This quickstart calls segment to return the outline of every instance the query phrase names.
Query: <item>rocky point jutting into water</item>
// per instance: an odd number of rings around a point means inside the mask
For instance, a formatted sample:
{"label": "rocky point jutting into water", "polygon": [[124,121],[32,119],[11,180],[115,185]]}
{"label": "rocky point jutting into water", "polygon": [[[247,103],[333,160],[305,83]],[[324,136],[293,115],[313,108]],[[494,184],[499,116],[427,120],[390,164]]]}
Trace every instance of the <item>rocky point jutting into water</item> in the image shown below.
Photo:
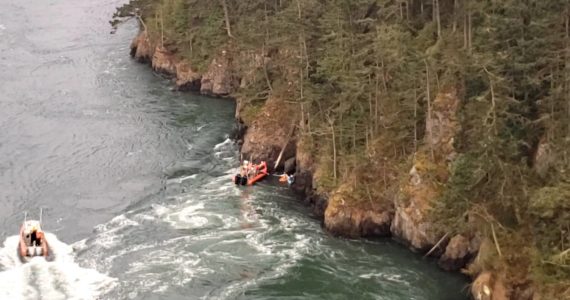
{"label": "rocky point jutting into water", "polygon": [[[188,4],[183,0],[177,0],[175,4],[140,5],[146,25],[132,43],[132,55],[140,62],[150,62],[154,70],[172,76],[178,89],[236,99],[237,138],[243,158],[268,161],[271,170],[296,174],[292,188],[304,195],[316,214],[323,217],[325,228],[333,234],[350,237],[390,236],[423,254],[438,258],[443,270],[462,271],[475,279],[470,291],[475,299],[513,299],[570,298],[568,266],[570,218],[566,192],[568,163],[554,164],[555,158],[566,158],[567,116],[554,108],[569,106],[564,99],[569,92],[567,60],[550,54],[568,50],[564,43],[530,44],[526,46],[491,43],[525,32],[519,39],[530,43],[547,37],[553,41],[568,40],[560,34],[567,31],[559,20],[570,18],[560,12],[570,10],[563,2],[523,4],[502,2],[476,8],[450,1],[390,3],[382,0],[347,4],[291,1],[262,6],[250,1],[219,5],[193,3],[188,16],[178,16],[176,7]],[[151,12],[158,9],[170,16],[163,20]],[[551,57],[549,61],[535,61],[537,56]],[[188,30],[181,30],[179,24],[188,24]],[[506,14],[518,22],[507,21]],[[542,32],[539,28],[553,28]]]}

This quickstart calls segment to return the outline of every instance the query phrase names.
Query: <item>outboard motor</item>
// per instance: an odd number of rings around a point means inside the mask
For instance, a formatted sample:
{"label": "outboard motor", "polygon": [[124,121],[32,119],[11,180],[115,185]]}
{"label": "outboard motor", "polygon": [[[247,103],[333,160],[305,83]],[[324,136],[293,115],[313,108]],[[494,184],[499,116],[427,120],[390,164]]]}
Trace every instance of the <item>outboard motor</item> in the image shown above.
{"label": "outboard motor", "polygon": [[29,257],[37,256],[41,256],[43,255],[43,251],[41,247],[33,246],[32,247],[28,247],[27,252]]}
{"label": "outboard motor", "polygon": [[238,174],[234,177],[234,183],[237,185],[247,185],[248,179],[246,176],[242,176]]}

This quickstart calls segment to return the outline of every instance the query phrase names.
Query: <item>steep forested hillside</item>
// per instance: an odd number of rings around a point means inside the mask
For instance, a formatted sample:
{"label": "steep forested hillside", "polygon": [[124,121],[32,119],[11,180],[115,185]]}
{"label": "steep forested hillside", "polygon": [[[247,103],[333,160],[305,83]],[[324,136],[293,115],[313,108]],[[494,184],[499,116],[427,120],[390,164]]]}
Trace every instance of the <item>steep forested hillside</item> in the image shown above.
{"label": "steep forested hillside", "polygon": [[[262,60],[260,66],[251,70],[237,58],[234,69],[241,82],[232,95],[239,99],[240,119],[249,127],[272,99],[294,111],[274,122],[293,122],[296,127],[298,169],[310,169],[316,192],[330,198],[335,209],[353,207],[388,212],[393,233],[424,251],[453,236],[477,237],[478,255],[466,271],[474,276],[488,271],[507,286],[505,296],[511,299],[531,299],[532,287],[546,299],[570,299],[570,4],[567,0],[225,0],[217,1],[181,0],[138,0],[119,10],[124,13],[135,7],[151,40],[192,64],[196,70],[203,72],[220,51],[227,51],[236,57],[248,52]],[[430,225],[424,242],[417,242],[397,226],[407,222]],[[418,219],[409,216],[420,206]]]}

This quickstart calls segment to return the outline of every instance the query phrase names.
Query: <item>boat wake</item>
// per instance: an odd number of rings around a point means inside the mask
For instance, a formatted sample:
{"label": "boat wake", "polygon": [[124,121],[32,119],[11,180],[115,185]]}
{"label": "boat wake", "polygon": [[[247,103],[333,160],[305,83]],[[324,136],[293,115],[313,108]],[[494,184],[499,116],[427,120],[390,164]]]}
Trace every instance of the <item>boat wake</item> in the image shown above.
{"label": "boat wake", "polygon": [[77,300],[88,299],[95,299],[106,290],[112,289],[116,281],[112,278],[99,273],[95,270],[80,267],[74,260],[73,250],[71,246],[59,241],[55,235],[46,232],[46,238],[50,244],[50,249],[53,253],[54,261],[47,261],[42,257],[34,257],[27,263],[22,262],[17,252],[19,237],[14,235],[5,240],[3,248],[0,248],[0,299],[11,299],[15,300],[22,299],[73,299]]}

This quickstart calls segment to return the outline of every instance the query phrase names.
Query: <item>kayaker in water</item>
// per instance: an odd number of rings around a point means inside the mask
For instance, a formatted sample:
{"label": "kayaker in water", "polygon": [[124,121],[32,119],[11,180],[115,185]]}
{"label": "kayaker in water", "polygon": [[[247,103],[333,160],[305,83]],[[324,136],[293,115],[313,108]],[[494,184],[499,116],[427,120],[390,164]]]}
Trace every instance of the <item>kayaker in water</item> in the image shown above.
{"label": "kayaker in water", "polygon": [[293,184],[294,182],[294,176],[293,174],[289,175],[287,173],[283,173],[285,174],[281,175],[279,181],[282,182],[287,182],[287,183],[289,186]]}

